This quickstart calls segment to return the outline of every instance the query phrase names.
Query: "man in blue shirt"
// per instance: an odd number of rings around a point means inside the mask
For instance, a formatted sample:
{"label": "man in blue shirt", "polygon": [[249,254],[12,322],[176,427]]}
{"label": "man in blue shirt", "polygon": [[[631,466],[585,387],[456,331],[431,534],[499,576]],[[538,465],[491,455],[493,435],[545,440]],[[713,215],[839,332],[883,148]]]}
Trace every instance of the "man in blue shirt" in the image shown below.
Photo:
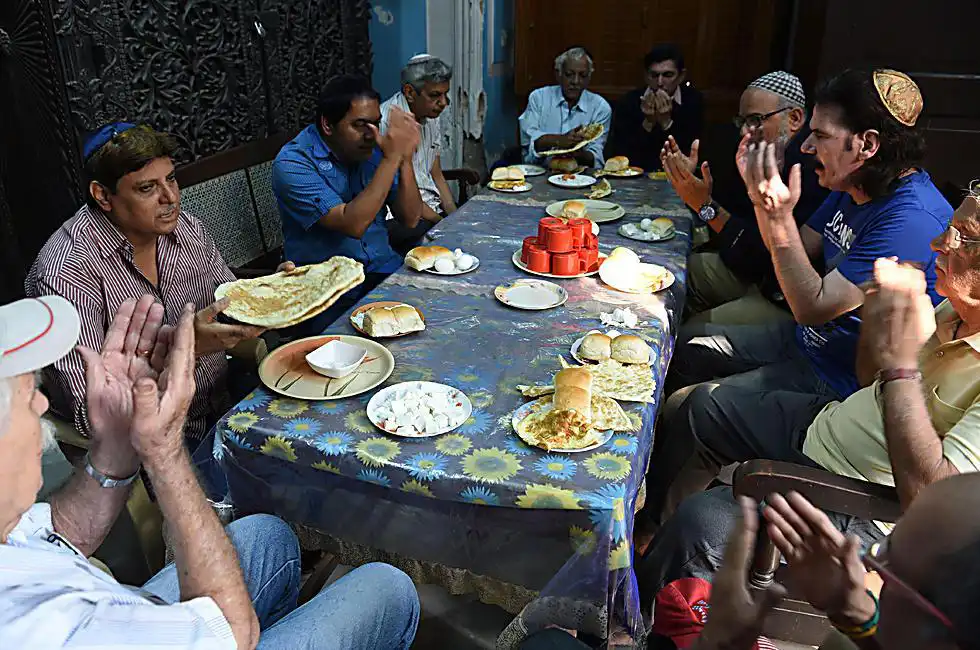
{"label": "man in blue shirt", "polygon": [[414,228],[421,218],[422,202],[413,171],[412,159],[420,137],[418,124],[411,115],[398,109],[391,110],[387,134],[380,136],[380,96],[365,78],[349,75],[331,78],[319,97],[317,122],[308,126],[282,148],[273,165],[272,188],[277,200],[282,220],[285,256],[299,265],[317,263],[339,254],[352,258],[364,264],[366,280],[306,329],[312,331],[325,326],[402,265],[403,260],[390,246],[385,221],[389,205],[395,218],[408,228]]}
{"label": "man in blue shirt", "polygon": [[842,400],[859,388],[855,373],[863,285],[873,277],[874,262],[890,256],[923,268],[934,305],[941,299],[935,292],[935,255],[929,243],[947,227],[953,210],[919,166],[925,156],[924,140],[915,126],[923,103],[916,83],[899,71],[881,70],[848,70],[818,87],[811,123],[812,133],[802,145],[803,152],[814,156],[818,181],[832,193],[803,227],[797,227],[793,213],[800,195],[800,165],[792,167],[787,184],[780,178],[773,144],[742,139],[737,160],[781,288],[797,322],[753,326],[697,325],[684,328],[679,335],[666,391],[678,389],[666,402],[662,422],[665,444],[651,477],[652,508],[670,510],[684,496],[707,487],[721,465],[757,458],[790,460],[799,456],[787,432],[812,419],[829,401]]}
{"label": "man in blue shirt", "polygon": [[599,167],[604,164],[603,148],[610,129],[612,111],[608,103],[600,96],[587,90],[594,67],[592,59],[584,48],[577,47],[567,50],[555,59],[556,80],[558,84],[537,89],[530,94],[527,107],[519,119],[524,162],[532,164],[540,164],[548,162],[539,152],[557,149],[568,149],[580,142],[584,137],[575,130],[591,123],[601,123],[605,130],[599,138],[572,154],[581,165]]}

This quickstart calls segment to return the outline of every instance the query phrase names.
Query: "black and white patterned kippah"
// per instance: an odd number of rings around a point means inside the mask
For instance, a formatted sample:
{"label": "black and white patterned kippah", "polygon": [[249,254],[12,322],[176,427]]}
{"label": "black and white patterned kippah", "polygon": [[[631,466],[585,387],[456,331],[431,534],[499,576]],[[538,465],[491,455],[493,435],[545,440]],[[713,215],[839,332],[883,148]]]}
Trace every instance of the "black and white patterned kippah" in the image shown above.
{"label": "black and white patterned kippah", "polygon": [[749,88],[757,88],[771,92],[802,108],[805,108],[806,100],[802,85],[798,77],[784,71],[773,71],[762,76],[749,84]]}

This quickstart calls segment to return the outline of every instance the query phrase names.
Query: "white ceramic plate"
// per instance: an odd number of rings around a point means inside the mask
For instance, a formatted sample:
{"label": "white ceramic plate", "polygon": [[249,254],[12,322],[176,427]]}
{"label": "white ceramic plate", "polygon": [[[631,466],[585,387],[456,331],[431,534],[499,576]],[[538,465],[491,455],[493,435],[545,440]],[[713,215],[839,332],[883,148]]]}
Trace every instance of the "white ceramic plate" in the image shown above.
{"label": "white ceramic plate", "polygon": [[509,284],[497,286],[494,290],[494,295],[499,301],[508,306],[526,310],[542,310],[557,307],[565,303],[568,298],[568,293],[564,288],[554,283],[543,280],[531,279],[519,279]]}
{"label": "white ceramic plate", "polygon": [[[512,257],[512,261],[515,266],[521,270],[529,274],[544,277],[559,279],[570,279],[593,276],[598,273],[598,269],[593,271],[585,272],[573,275],[559,275],[555,274],[538,272],[532,270],[521,261],[521,250],[517,249]],[[600,267],[602,262],[608,255],[601,252],[599,254]]]}
{"label": "white ceramic plate", "polygon": [[[614,221],[625,216],[625,210],[618,204],[611,202],[601,200],[587,199],[576,199],[585,205],[588,218],[596,223],[602,223]],[[549,216],[561,218],[562,209],[567,201],[558,201],[548,205],[545,210]]]}
{"label": "white ceramic plate", "polygon": [[625,170],[618,172],[612,172],[603,170],[601,174],[605,176],[610,176],[622,178],[627,178],[640,176],[644,173],[643,168],[632,166]]}
{"label": "white ceramic plate", "polygon": [[433,266],[433,268],[425,269],[425,273],[426,272],[438,275],[447,276],[452,276],[465,274],[476,270],[480,265],[480,260],[474,256],[475,264],[468,269],[464,270],[454,270],[453,272],[443,273],[437,272]]}
{"label": "white ceramic plate", "polygon": [[[629,224],[622,224],[617,230],[618,234],[626,238],[639,241],[650,242],[656,242],[669,240],[676,236],[676,227],[672,230],[668,236],[662,237],[658,237],[652,232],[641,229],[638,223],[633,223]],[[636,227],[636,232],[631,234],[627,227],[632,225]]]}
{"label": "white ceramic plate", "polygon": [[580,188],[587,187],[596,183],[598,181],[594,177],[582,174],[571,174],[572,178],[568,179],[563,178],[564,174],[554,174],[548,178],[548,182],[559,187],[570,188]]}
{"label": "white ceramic plate", "polygon": [[[545,412],[553,408],[552,403],[543,404],[541,399],[520,405],[513,413],[511,423],[516,435],[530,445],[537,446],[521,437],[518,431],[518,425],[522,420],[533,412],[541,411]],[[547,451],[562,453],[572,453],[589,451],[605,445],[611,438],[614,432],[610,429],[605,431],[599,432],[600,436],[597,442],[591,445],[578,449],[571,449],[553,448]]]}
{"label": "white ceramic plate", "polygon": [[539,176],[547,173],[547,169],[537,165],[527,164],[513,165],[524,173],[525,177]]}
{"label": "white ceramic plate", "polygon": [[[472,404],[466,395],[461,391],[451,386],[433,382],[415,381],[413,382],[403,382],[389,386],[377,392],[368,403],[366,410],[369,420],[376,426],[390,435],[409,438],[415,438],[430,437],[443,434],[453,430],[465,423],[472,413]],[[386,428],[378,416],[377,410],[390,394],[408,387],[422,389],[433,389],[445,392],[462,404],[462,411],[456,421],[450,421],[449,426],[434,433],[417,433],[417,435],[403,435],[398,433],[392,428]]]}
{"label": "white ceramic plate", "polygon": [[659,287],[651,287],[643,288],[619,286],[614,282],[608,271],[604,276],[602,270],[602,265],[600,265],[600,277],[604,283],[618,291],[635,294],[649,294],[658,292],[666,289],[673,285],[675,278],[671,271],[659,265],[646,263],[640,263],[635,269],[635,274],[631,266],[631,275],[641,274],[645,272],[665,272],[666,276],[662,283]]}
{"label": "white ceramic plate", "polygon": [[[570,353],[574,360],[575,360],[582,364],[595,364],[599,362],[579,357],[578,352],[585,337],[594,333],[604,333],[598,330],[591,330],[575,341],[573,343],[570,349]],[[613,329],[605,333],[608,337],[612,333],[616,334],[617,336],[621,334]],[[653,365],[653,355],[651,355],[648,365]],[[611,336],[611,338],[615,338],[615,336]]]}
{"label": "white ceramic plate", "polygon": [[532,188],[531,184],[525,182],[524,184],[510,189],[498,189],[488,184],[487,187],[492,190],[505,193],[518,193],[530,191]]}

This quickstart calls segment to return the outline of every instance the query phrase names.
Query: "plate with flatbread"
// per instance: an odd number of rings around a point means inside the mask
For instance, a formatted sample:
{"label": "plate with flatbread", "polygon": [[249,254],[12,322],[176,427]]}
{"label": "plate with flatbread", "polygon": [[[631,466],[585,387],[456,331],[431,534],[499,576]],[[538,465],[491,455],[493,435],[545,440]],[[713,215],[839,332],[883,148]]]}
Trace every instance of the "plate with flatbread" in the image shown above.
{"label": "plate with flatbread", "polygon": [[571,132],[582,135],[584,139],[575,144],[573,147],[564,149],[555,149],[546,151],[536,152],[541,156],[552,156],[573,153],[581,149],[601,137],[606,128],[600,123],[591,123],[574,129]]}
{"label": "plate with flatbread", "polygon": [[590,199],[602,199],[611,194],[615,191],[607,179],[602,178],[584,195]]}
{"label": "plate with flatbread", "polygon": [[[563,421],[554,408],[552,394],[521,406],[512,413],[511,423],[516,433],[525,443],[551,452],[570,453],[589,451],[597,448],[607,443],[614,433],[613,428],[600,429],[595,422],[580,435],[571,435],[562,429]],[[604,404],[605,398],[593,397],[593,406],[597,400]],[[607,400],[621,410],[614,400]],[[627,423],[629,418],[624,414]]]}
{"label": "plate with flatbread", "polygon": [[278,329],[296,325],[320,314],[332,305],[347,291],[361,284],[365,280],[363,264],[347,257],[335,256],[322,263],[298,267],[292,271],[285,271],[258,278],[238,280],[220,285],[215,292],[215,299],[229,298],[230,303],[223,313],[227,317],[239,322],[270,329]]}
{"label": "plate with flatbread", "polygon": [[[607,201],[587,199],[577,199],[569,201],[557,201],[550,204],[546,207],[546,211],[549,216],[560,218],[568,218],[572,216],[583,216],[596,223],[603,223],[615,221],[625,216],[625,210],[619,204]],[[566,203],[571,203],[584,205],[585,214],[566,214]]]}
{"label": "plate with flatbread", "polygon": [[[620,401],[652,403],[656,385],[651,367],[646,364],[625,364],[609,359],[587,367],[593,377],[592,389],[594,394]],[[556,392],[554,383],[541,385],[517,385],[518,390],[524,397],[538,397]],[[559,360],[563,368],[573,367],[560,355]]]}
{"label": "plate with flatbread", "polygon": [[[258,375],[263,384],[271,390],[287,397],[308,400],[337,400],[355,396],[371,390],[385,381],[393,372],[395,365],[394,356],[381,344],[366,338],[348,335],[321,335],[297,340],[278,348],[269,354],[259,366]],[[306,360],[307,355],[332,340],[336,340],[362,348],[368,353],[354,372],[341,378],[331,378],[314,371]]]}

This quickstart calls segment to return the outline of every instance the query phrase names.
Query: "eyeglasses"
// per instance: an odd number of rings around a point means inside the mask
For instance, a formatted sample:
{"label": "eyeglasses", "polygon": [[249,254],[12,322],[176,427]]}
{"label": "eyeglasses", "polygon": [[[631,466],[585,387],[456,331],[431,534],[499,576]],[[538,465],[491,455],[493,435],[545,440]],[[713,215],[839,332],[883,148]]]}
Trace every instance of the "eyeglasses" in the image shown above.
{"label": "eyeglasses", "polygon": [[917,607],[937,620],[946,628],[952,632],[953,625],[949,618],[916,589],[900,578],[889,568],[889,563],[887,559],[888,538],[871,546],[862,557],[863,564],[870,570],[877,572],[885,584],[891,585],[899,594],[911,602]]}
{"label": "eyeglasses", "polygon": [[959,249],[963,244],[970,245],[980,244],[980,239],[972,239],[963,237],[960,231],[950,223],[945,233],[941,236],[944,240],[946,246],[950,249]]}
{"label": "eyeglasses", "polygon": [[745,125],[750,129],[756,129],[761,127],[764,122],[773,116],[791,109],[793,107],[783,107],[783,108],[764,114],[753,113],[745,116],[737,115],[733,118],[733,122],[737,129],[741,130]]}

